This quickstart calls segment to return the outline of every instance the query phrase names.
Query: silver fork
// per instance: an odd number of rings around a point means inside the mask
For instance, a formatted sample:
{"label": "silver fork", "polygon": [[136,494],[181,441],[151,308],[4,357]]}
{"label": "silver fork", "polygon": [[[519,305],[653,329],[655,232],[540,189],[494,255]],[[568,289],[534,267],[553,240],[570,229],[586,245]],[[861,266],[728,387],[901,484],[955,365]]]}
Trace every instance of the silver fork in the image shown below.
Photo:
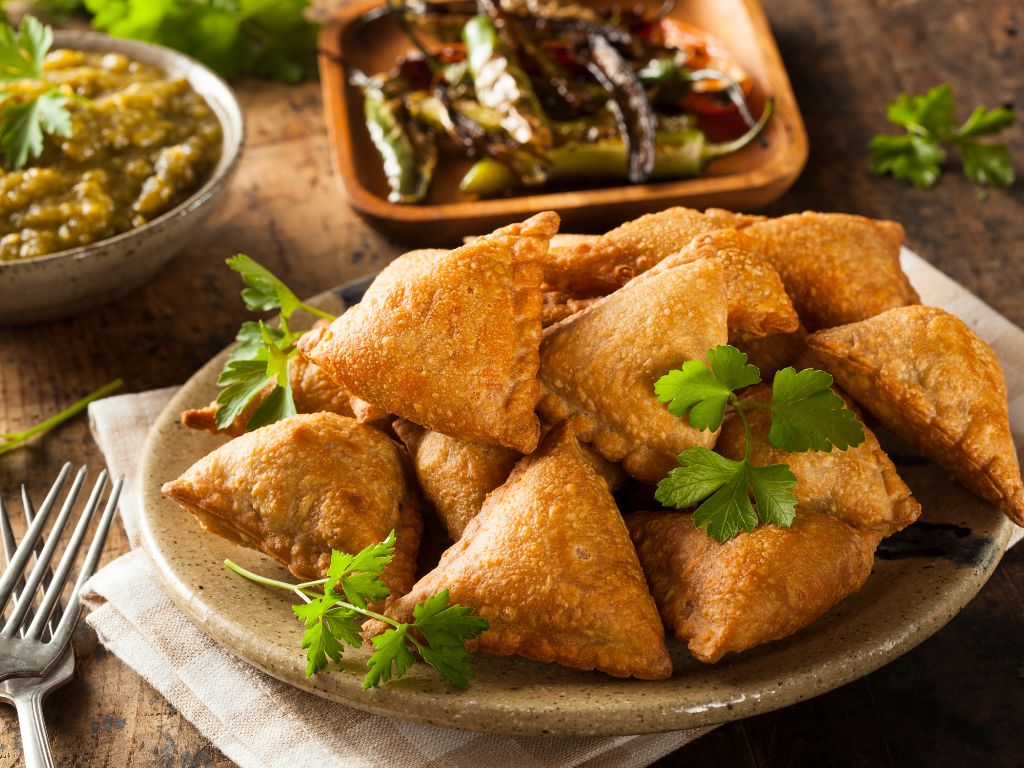
{"label": "silver fork", "polygon": [[[0,631],[0,697],[15,704],[19,718],[26,768],[53,767],[41,706],[47,692],[67,681],[74,674],[74,656],[69,640],[80,613],[79,590],[94,572],[115,512],[122,483],[119,479],[113,487],[66,606],[61,608],[61,594],[71,579],[71,570],[102,497],[107,478],[106,470],[100,474],[55,570],[50,567],[60,539],[70,519],[86,476],[84,466],[77,474],[47,538],[42,538],[42,530],[53,510],[70,472],[70,464],[66,464],[35,515],[23,488],[22,497],[28,529],[16,549],[5,509],[0,501],[0,534],[8,566],[0,580],[0,613],[4,612],[13,597],[13,606]],[[33,554],[34,565],[29,572],[29,561]]]}

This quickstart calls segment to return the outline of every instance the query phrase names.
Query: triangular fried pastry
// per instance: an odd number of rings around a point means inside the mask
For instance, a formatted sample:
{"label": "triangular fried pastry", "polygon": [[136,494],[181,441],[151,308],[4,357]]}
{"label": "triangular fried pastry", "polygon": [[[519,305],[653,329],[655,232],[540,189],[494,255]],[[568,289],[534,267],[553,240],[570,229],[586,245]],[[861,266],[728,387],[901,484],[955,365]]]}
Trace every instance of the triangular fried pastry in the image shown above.
{"label": "triangular fried pastry", "polygon": [[1001,508],[1017,525],[1024,525],[1024,494],[1018,460],[1009,424],[1006,386],[1002,371],[992,349],[960,319],[936,307],[911,306],[891,310],[865,321],[818,332],[807,337],[807,349],[850,395],[879,419],[888,429],[932,458],[970,490]]}
{"label": "triangular fried pastry", "polygon": [[557,214],[546,212],[477,239],[471,243],[373,283],[362,300],[325,329],[310,332],[298,341],[300,352],[348,387],[353,394],[392,414],[455,437],[493,442],[528,453],[536,448],[540,427],[533,410],[540,390],[536,377],[541,326],[541,262],[558,224]]}
{"label": "triangular fried pastry", "polygon": [[798,325],[797,329],[790,333],[778,333],[759,338],[750,338],[732,341],[734,345],[747,355],[749,363],[758,367],[766,380],[779,370],[793,364],[804,350],[807,333],[802,325]]}
{"label": "triangular fried pastry", "polygon": [[548,290],[543,293],[542,324],[545,328],[567,318],[599,300],[602,297],[580,297],[568,292],[557,290]]}
{"label": "triangular fried pastry", "polygon": [[756,241],[758,250],[777,270],[804,325],[811,331],[863,320],[895,307],[918,303],[919,298],[900,266],[899,256],[904,234],[902,226],[896,222],[875,220],[846,214],[806,212],[753,223],[742,231]]}
{"label": "triangular fried pastry", "polygon": [[[471,645],[479,650],[500,655],[517,655],[585,670],[597,669],[616,676],[663,680],[672,672],[663,629],[620,514],[606,486],[582,454],[570,427],[564,423],[551,431],[537,452],[520,460],[506,483],[488,496],[479,514],[469,523],[461,539],[444,553],[435,569],[419,580],[408,595],[392,603],[385,613],[400,621],[410,621],[416,604],[443,589],[449,589],[451,602],[472,607],[491,624]],[[372,622],[366,627],[369,635],[384,630],[382,625]]]}
{"label": "triangular fried pastry", "polygon": [[656,399],[654,381],[689,359],[704,359],[708,350],[727,341],[727,306],[723,271],[717,260],[701,259],[637,281],[544,331],[540,377],[544,391],[537,408],[550,424],[569,418],[579,438],[590,443],[609,460],[621,462],[628,473],[644,482],[656,483],[674,466],[678,453],[692,446],[712,447],[716,433],[694,430],[687,421],[673,415]]}
{"label": "triangular fried pastry", "polygon": [[384,539],[392,529],[396,531],[396,555],[382,578],[396,596],[412,587],[422,527],[415,492],[410,487],[401,449],[380,431],[337,414],[322,412],[288,418],[237,437],[198,461],[178,479],[164,484],[161,491],[194,515],[204,529],[263,552],[283,565],[301,580],[319,579],[327,572],[332,548],[352,554]]}
{"label": "triangular fried pastry", "polygon": [[[855,528],[874,531],[886,537],[908,526],[918,518],[921,508],[870,430],[864,426],[865,442],[846,450],[791,452],[772,447],[769,438],[772,418],[769,410],[751,409],[747,415],[751,436],[750,458],[754,465],[787,464],[798,480],[793,490],[798,500],[798,514],[806,510],[832,515]],[[742,422],[733,414],[723,425],[715,450],[728,458],[739,460],[744,456],[746,442]],[[743,391],[742,400],[768,404],[771,400],[771,385],[761,384]],[[856,412],[856,408],[848,400],[846,404]]]}
{"label": "triangular fried pastry", "polygon": [[743,342],[776,334],[795,332],[799,325],[799,319],[781,279],[776,271],[757,251],[753,240],[737,230],[727,228],[698,236],[682,250],[664,259],[645,273],[639,279],[704,258],[717,259],[722,266],[725,277],[728,303],[728,325],[730,343]]}
{"label": "triangular fried pastry", "polygon": [[767,217],[760,215],[739,213],[717,208],[708,208],[704,211],[704,215],[711,219],[723,227],[733,228],[738,230],[757,222],[767,220]]}
{"label": "triangular fried pastry", "polygon": [[874,551],[882,535],[875,532],[857,530],[834,517],[807,510],[798,512],[791,529],[765,525],[719,544],[694,525],[692,514],[677,512],[640,512],[625,518],[664,623],[698,660],[714,664],[728,652],[740,652],[760,644],[783,638],[812,623],[845,597],[861,589],[871,572]]}
{"label": "triangular fried pastry", "polygon": [[646,215],[624,224],[595,239],[587,239],[550,253],[545,266],[545,282],[552,288],[561,289],[582,296],[597,296],[607,294],[626,284],[630,280],[686,246],[695,236],[726,226],[726,222],[708,217],[696,210],[680,207],[673,207],[657,213]]}
{"label": "triangular fried pastry", "polygon": [[457,541],[462,535],[467,524],[479,512],[487,494],[504,483],[522,454],[514,450],[491,443],[465,441],[423,428],[406,420],[395,420],[393,427],[408,449],[419,484],[424,496],[431,504],[452,540]]}

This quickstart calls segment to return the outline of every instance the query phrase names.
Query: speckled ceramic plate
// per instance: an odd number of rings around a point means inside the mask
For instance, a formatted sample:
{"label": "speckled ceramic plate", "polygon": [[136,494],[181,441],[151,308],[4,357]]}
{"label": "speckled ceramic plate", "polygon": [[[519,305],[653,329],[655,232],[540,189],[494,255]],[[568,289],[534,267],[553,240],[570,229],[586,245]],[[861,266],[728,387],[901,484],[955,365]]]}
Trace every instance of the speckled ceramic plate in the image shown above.
{"label": "speckled ceramic plate", "polygon": [[[161,496],[158,488],[222,442],[221,438],[185,430],[177,422],[181,409],[208,404],[216,393],[215,379],[223,364],[224,353],[207,364],[178,392],[154,426],[144,452],[142,496],[143,543],[174,600],[200,628],[232,652],[275,677],[326,698],[369,711],[440,726],[506,734],[617,735],[674,730],[737,719],[807,699],[869,673],[920,643],[950,620],[980,589],[1000,560],[1013,527],[1003,515],[959,487],[929,463],[891,447],[893,458],[924,509],[920,522],[881,544],[872,574],[864,588],[808,628],[791,637],[708,666],[694,661],[680,643],[669,641],[676,673],[668,681],[654,682],[625,680],[522,659],[477,655],[478,680],[464,693],[440,682],[426,665],[416,665],[401,681],[365,693],[361,688],[367,652],[350,650],[334,672],[306,679],[300,641],[302,629],[291,613],[289,595],[248,583],[223,568],[225,557],[251,569],[286,579],[290,576],[269,558],[202,531],[192,516]],[[988,314],[1010,325],[914,256],[907,268],[926,301],[951,308],[958,300],[970,299],[982,308],[977,318],[966,317],[972,310],[958,311],[985,336]],[[319,297],[318,303],[333,312],[361,296],[365,281]],[[1024,358],[1013,362],[1024,371]],[[1012,345],[1024,356],[1024,345]]]}

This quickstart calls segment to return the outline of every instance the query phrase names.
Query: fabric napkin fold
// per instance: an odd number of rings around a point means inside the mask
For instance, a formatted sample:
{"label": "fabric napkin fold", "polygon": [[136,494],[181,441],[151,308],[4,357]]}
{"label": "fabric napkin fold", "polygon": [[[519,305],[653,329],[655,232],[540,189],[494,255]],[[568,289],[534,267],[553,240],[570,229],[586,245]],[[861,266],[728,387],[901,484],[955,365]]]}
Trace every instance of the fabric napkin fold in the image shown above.
{"label": "fabric napkin fold", "polygon": [[[199,630],[169,599],[144,552],[137,548],[104,567],[84,586],[83,599],[92,610],[85,618],[105,647],[141,675],[208,739],[241,768],[321,768],[326,765],[409,768],[477,768],[484,766],[519,768],[631,768],[645,766],[712,729],[701,728],[662,734],[604,738],[502,737],[421,725],[367,713],[332,702],[283,683],[238,659]],[[138,546],[137,463],[149,428],[177,388],[106,398],[89,406],[90,428],[112,475],[126,478],[119,511],[132,547]]]}
{"label": "fabric napkin fold", "polygon": [[[85,586],[83,597],[92,610],[86,619],[106,647],[146,679],[212,743],[242,768],[320,768],[324,765],[469,768],[485,766],[525,768],[632,768],[646,765],[710,731],[710,727],[654,735],[596,738],[513,738],[436,728],[369,714],[316,697],[266,675],[229,653],[195,627],[163,591],[146,555],[138,548],[102,568]],[[1024,436],[1024,332],[938,270],[905,249],[902,265],[925,303],[940,306],[962,318],[994,347],[1006,374],[1012,428],[1018,443]],[[138,544],[137,465],[148,429],[176,389],[171,388],[98,400],[89,406],[91,430],[113,476],[125,477],[120,515],[133,548]],[[1021,541],[1024,530],[1016,528],[1009,546]]]}

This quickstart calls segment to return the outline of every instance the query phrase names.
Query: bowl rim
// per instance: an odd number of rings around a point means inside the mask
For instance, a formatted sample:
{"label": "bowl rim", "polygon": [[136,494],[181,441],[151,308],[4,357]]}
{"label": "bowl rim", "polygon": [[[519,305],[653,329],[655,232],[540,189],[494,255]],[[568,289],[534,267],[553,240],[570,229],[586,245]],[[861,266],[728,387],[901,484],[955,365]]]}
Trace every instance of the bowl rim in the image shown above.
{"label": "bowl rim", "polygon": [[[74,30],[54,30],[53,50],[60,49],[121,53],[140,62],[166,71],[168,61],[192,72],[184,76],[195,89],[192,73],[197,72],[211,80],[224,98],[216,100],[225,109],[217,110],[208,96],[196,90],[210,106],[222,128],[223,142],[221,156],[209,177],[202,186],[177,205],[150,221],[121,233],[87,244],[39,256],[0,262],[0,271],[12,272],[64,260],[77,261],[130,240],[163,228],[172,220],[184,216],[203,205],[220,190],[233,173],[239,162],[245,143],[247,132],[245,115],[234,91],[222,77],[200,61],[172,48],[143,41],[116,37],[92,30]],[[232,133],[238,137],[233,141],[229,140]]]}

